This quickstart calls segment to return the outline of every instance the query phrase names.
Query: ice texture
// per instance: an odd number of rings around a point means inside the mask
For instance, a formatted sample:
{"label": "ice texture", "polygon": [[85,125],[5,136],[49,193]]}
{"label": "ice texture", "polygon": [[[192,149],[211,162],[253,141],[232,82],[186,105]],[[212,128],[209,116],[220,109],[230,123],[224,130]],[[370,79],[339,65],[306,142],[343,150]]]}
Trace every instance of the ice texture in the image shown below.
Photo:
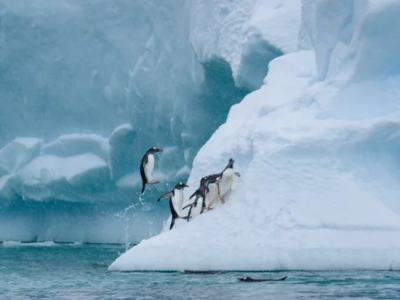
{"label": "ice texture", "polygon": [[265,1],[261,0],[236,0],[232,1],[222,0],[193,0],[191,15],[191,26],[190,39],[194,50],[202,62],[214,56],[222,58],[230,64],[233,76],[237,85],[253,89],[260,87],[268,69],[268,62],[279,55],[297,50],[298,34],[300,19],[300,1],[282,0]]}
{"label": "ice texture", "polygon": [[194,191],[201,176],[220,171],[231,157],[236,159],[235,167],[243,176],[235,180],[233,189],[225,205],[218,204],[214,210],[204,213],[190,222],[180,222],[177,227],[144,241],[121,256],[110,266],[109,270],[227,270],[362,269],[400,270],[400,205],[398,197],[400,191],[399,148],[400,143],[399,78],[400,62],[397,53],[400,46],[399,23],[400,1],[352,1],[322,0],[315,3],[306,0],[302,3],[315,5],[315,9],[303,10],[304,26],[316,25],[306,35],[307,27],[300,30],[300,37],[307,39],[298,43],[314,49],[284,55],[271,61],[263,86],[232,107],[227,120],[201,149],[195,159],[185,194],[186,198]]}
{"label": "ice texture", "polygon": [[35,156],[37,155],[39,151],[42,144],[42,140],[35,138],[17,138],[8,144],[0,150],[0,175],[1,177],[1,172],[11,174],[15,174],[17,170],[24,166],[28,162]]}
{"label": "ice texture", "polygon": [[[297,34],[300,21],[300,2],[288,0],[204,1],[200,0],[146,1],[65,0],[61,1],[31,0],[14,1],[0,0],[0,182],[0,240],[35,241],[136,242],[160,232],[168,215],[168,202],[155,205],[154,200],[178,181],[186,181],[198,151],[221,124],[225,123],[230,107],[241,101],[247,94],[261,86],[271,60],[285,53],[297,50]],[[165,149],[163,153],[157,154],[153,178],[162,183],[148,187],[144,196],[139,198],[140,185],[139,162],[146,150],[153,146]]]}
{"label": "ice texture", "polygon": [[54,155],[62,157],[66,157],[73,156],[85,153],[92,153],[96,155],[104,160],[107,160],[109,155],[109,143],[108,139],[98,135],[92,134],[71,134],[69,135],[63,135],[59,137],[55,140],[47,144],[43,145],[41,149],[40,154],[45,155]]}

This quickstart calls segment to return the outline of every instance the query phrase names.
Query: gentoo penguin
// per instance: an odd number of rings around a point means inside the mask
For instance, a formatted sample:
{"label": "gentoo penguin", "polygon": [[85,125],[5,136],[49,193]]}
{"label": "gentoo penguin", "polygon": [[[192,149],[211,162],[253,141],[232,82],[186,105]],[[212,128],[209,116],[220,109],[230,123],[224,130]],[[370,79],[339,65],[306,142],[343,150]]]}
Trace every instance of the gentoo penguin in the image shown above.
{"label": "gentoo penguin", "polygon": [[218,184],[219,190],[219,195],[221,199],[221,203],[225,204],[225,200],[224,198],[226,195],[231,189],[234,177],[234,175],[240,177],[240,173],[236,172],[233,171],[234,159],[230,158],[228,163],[224,170],[223,170],[221,174],[221,178]]}
{"label": "gentoo penguin", "polygon": [[213,181],[209,181],[208,186],[207,193],[206,191],[205,205],[207,210],[211,210],[212,208],[216,203],[218,199],[219,193],[219,186],[218,188],[219,181],[221,177],[221,174],[213,174],[215,175],[210,175],[217,179]]}
{"label": "gentoo penguin", "polygon": [[141,194],[143,194],[147,183],[154,184],[160,183],[157,181],[152,181],[152,173],[154,166],[154,157],[153,153],[160,152],[164,151],[155,147],[151,147],[153,148],[148,149],[146,153],[144,155],[141,161],[140,168],[140,172],[142,180],[142,189]]}
{"label": "gentoo penguin", "polygon": [[196,196],[194,202],[190,204],[185,206],[183,209],[190,207],[187,218],[188,222],[190,220],[192,209],[197,206],[198,199],[202,197],[202,202],[200,212],[200,214],[202,214],[206,205],[206,193],[210,192],[209,191],[209,187],[208,189],[209,184],[215,183],[219,178],[221,174],[213,174],[215,175],[211,175],[204,177],[201,179],[199,188],[191,195],[189,199],[190,199],[195,196]]}
{"label": "gentoo penguin", "polygon": [[188,187],[188,185],[184,184],[180,182],[180,183],[176,184],[173,190],[161,196],[157,201],[157,202],[165,198],[169,197],[170,210],[172,217],[171,225],[170,226],[170,231],[173,227],[175,222],[175,219],[179,218],[183,219],[187,219],[187,217],[181,217],[180,215],[182,212],[182,206],[184,198],[184,195],[182,190],[184,187]]}

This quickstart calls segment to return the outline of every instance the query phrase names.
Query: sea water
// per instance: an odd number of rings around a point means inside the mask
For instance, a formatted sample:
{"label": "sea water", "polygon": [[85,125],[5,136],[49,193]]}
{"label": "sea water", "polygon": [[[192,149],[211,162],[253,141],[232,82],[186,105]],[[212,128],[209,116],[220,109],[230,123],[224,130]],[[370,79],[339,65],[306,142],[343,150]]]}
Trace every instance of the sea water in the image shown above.
{"label": "sea water", "polygon": [[[287,271],[261,272],[224,272],[213,274],[187,274],[180,272],[111,272],[106,269],[125,249],[124,245],[57,244],[52,242],[25,244],[17,242],[4,242],[0,248],[0,299],[175,299],[332,299],[400,299],[400,271]],[[289,276],[284,282],[241,282],[236,279],[245,276],[256,278],[278,278]]]}

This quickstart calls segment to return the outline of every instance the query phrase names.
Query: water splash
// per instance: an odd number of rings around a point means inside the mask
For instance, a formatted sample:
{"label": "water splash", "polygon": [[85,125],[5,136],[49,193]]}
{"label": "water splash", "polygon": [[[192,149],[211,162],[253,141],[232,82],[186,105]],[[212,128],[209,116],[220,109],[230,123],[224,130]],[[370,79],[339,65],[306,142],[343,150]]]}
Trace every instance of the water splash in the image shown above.
{"label": "water splash", "polygon": [[[125,252],[129,250],[130,245],[129,240],[129,221],[130,219],[128,215],[127,215],[129,210],[134,209],[139,205],[137,204],[133,204],[124,209],[123,219],[125,220],[125,237],[124,235],[125,241],[124,239]],[[139,196],[139,199],[141,202],[140,198]],[[132,218],[134,215],[133,213]]]}

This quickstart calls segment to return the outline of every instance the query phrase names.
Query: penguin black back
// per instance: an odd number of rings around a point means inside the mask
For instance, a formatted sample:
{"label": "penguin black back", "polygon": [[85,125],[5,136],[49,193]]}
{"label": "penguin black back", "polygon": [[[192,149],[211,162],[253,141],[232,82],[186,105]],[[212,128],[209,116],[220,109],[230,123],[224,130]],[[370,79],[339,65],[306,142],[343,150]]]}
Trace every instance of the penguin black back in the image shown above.
{"label": "penguin black back", "polygon": [[[154,158],[153,156],[151,161],[149,161],[149,155],[152,155],[157,152],[161,152],[164,150],[154,147],[148,149],[142,158],[140,165],[140,173],[142,181],[142,187],[141,194],[143,194],[145,190],[146,184],[149,183],[148,180],[147,176],[151,176],[151,173],[154,166]],[[146,174],[146,166],[150,163],[151,163],[150,170],[150,174]],[[159,182],[149,182],[153,184]]]}

